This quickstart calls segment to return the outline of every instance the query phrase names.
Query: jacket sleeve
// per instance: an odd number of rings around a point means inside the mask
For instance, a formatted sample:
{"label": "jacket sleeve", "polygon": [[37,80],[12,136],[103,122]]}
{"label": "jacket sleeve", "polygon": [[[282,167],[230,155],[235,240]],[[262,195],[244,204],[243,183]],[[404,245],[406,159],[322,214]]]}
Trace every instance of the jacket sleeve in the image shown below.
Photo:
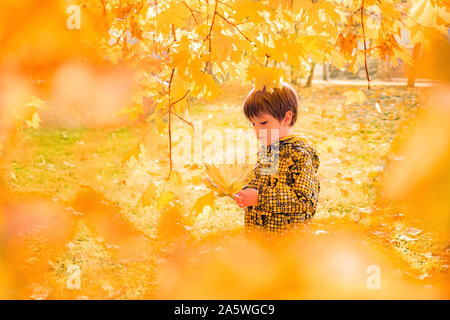
{"label": "jacket sleeve", "polygon": [[318,195],[320,188],[319,182],[317,176],[317,171],[319,163],[318,157],[314,152],[312,157],[309,151],[303,148],[298,148],[293,151],[291,160],[293,164],[289,166],[289,170],[292,174],[293,182],[288,184],[280,181],[281,180],[286,181],[286,179],[276,179],[275,186],[263,186],[258,195],[258,202],[256,208],[259,210],[276,213],[305,213],[314,214],[318,200]]}

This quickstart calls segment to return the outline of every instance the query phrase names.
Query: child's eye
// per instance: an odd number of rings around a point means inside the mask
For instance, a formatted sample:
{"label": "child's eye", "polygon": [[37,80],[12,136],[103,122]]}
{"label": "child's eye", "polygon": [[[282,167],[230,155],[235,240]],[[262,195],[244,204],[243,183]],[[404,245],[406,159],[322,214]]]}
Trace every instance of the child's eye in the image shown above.
{"label": "child's eye", "polygon": [[263,125],[267,124],[267,121],[264,121],[260,123]]}

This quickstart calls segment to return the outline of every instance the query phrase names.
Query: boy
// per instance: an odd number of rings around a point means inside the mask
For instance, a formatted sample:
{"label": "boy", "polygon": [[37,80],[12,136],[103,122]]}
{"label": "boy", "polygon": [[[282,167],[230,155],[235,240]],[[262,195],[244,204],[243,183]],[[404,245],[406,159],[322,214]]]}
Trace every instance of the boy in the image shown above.
{"label": "boy", "polygon": [[250,178],[250,182],[239,192],[233,197],[240,207],[245,207],[245,230],[263,230],[268,232],[269,236],[275,236],[284,234],[289,230],[298,228],[302,222],[306,222],[315,214],[320,188],[317,172],[320,162],[315,150],[302,139],[290,131],[295,123],[297,118],[299,100],[294,88],[283,82],[281,88],[273,88],[271,93],[265,87],[261,90],[252,90],[244,101],[243,112],[253,125],[258,139],[263,144],[258,153],[257,163]]}

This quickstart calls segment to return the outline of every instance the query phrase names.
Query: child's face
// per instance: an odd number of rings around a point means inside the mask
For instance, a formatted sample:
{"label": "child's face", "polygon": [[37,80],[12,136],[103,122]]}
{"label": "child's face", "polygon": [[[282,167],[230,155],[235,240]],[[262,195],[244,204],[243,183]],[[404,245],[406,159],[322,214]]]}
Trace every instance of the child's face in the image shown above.
{"label": "child's face", "polygon": [[264,145],[269,145],[288,134],[290,127],[289,125],[291,121],[289,114],[281,121],[275,118],[271,115],[267,113],[261,113],[261,114],[250,119],[253,126],[258,140]]}

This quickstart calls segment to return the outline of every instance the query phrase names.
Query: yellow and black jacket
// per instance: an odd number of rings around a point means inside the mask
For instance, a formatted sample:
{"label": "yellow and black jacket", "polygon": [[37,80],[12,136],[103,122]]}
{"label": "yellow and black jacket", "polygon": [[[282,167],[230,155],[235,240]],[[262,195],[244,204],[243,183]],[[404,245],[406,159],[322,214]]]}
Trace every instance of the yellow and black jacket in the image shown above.
{"label": "yellow and black jacket", "polygon": [[257,206],[247,207],[245,211],[245,229],[263,229],[272,234],[278,234],[283,233],[289,229],[298,227],[300,223],[304,222],[309,219],[315,214],[320,190],[320,184],[317,175],[320,162],[315,150],[297,135],[293,134],[280,139],[267,147],[262,146],[259,150],[256,165],[249,179],[249,183],[243,188],[253,188],[259,191]]}

